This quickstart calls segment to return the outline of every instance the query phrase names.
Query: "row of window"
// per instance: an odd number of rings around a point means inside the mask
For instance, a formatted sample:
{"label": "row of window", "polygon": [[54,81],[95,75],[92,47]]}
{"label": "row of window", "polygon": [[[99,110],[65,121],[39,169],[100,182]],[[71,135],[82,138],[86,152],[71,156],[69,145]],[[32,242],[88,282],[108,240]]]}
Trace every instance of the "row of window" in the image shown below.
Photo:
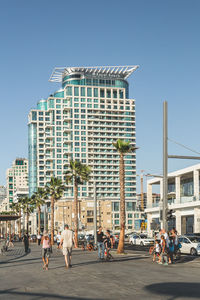
{"label": "row of window", "polygon": [[[117,98],[124,99],[124,90],[113,90],[104,88],[97,89],[99,88],[93,88],[77,87],[67,86],[66,90],[67,96],[73,96],[71,95],[78,96],[96,97],[107,98]],[[87,96],[86,94],[87,91]]]}

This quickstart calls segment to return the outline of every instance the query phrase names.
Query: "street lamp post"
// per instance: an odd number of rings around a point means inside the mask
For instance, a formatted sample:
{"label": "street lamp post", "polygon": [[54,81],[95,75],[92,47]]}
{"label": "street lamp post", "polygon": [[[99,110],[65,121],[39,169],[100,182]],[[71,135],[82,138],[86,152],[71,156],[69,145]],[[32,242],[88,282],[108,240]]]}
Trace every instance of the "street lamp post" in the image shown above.
{"label": "street lamp post", "polygon": [[97,243],[97,202],[96,187],[96,183],[94,180],[94,240],[96,246]]}
{"label": "street lamp post", "polygon": [[168,173],[168,129],[167,110],[167,103],[168,102],[164,101],[163,106],[163,212],[162,216],[163,220],[163,229],[167,231],[168,224],[166,218],[166,216],[168,204],[167,194],[168,190],[168,177],[167,179]]}

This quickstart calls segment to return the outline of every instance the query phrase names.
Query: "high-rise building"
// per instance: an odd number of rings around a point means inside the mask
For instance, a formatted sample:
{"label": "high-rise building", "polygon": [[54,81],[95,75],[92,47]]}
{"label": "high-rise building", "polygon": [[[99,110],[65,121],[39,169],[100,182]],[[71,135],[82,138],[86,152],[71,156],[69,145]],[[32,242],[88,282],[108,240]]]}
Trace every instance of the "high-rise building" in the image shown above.
{"label": "high-rise building", "polygon": [[6,187],[2,186],[0,186],[0,205],[3,201],[4,200],[5,200],[7,194],[6,191]]}
{"label": "high-rise building", "polygon": [[[64,180],[64,173],[68,168],[70,159],[79,160],[83,163],[91,166],[92,170],[91,181],[79,187],[79,198],[93,197],[93,182],[96,182],[97,197],[100,199],[110,199],[113,203],[112,207],[113,213],[119,211],[119,156],[113,147],[112,143],[118,139],[129,141],[135,146],[135,103],[134,99],[129,99],[129,85],[127,79],[137,68],[137,66],[127,66],[123,67],[75,67],[55,68],[50,78],[50,82],[60,82],[63,87],[45,99],[40,100],[37,105],[37,109],[32,109],[29,114],[29,120],[28,124],[29,132],[29,192],[30,196],[38,187],[43,187],[49,180],[52,175]],[[127,211],[134,211],[136,200],[136,157],[135,153],[131,153],[125,156],[126,193]],[[73,199],[73,185],[69,185],[64,196],[66,200]],[[116,227],[120,221],[116,218]]]}
{"label": "high-rise building", "polygon": [[15,196],[21,194],[23,195],[28,193],[28,160],[24,158],[16,158],[13,162],[12,167],[8,169],[7,170],[6,174],[7,190],[7,200],[9,204],[10,205],[13,201]]}

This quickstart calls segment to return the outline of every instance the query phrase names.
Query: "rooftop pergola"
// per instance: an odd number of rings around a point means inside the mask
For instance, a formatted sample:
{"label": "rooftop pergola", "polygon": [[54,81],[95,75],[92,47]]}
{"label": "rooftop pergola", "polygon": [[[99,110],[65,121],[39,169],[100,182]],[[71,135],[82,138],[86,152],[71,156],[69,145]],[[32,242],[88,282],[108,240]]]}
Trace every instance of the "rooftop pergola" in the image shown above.
{"label": "rooftop pergola", "polygon": [[117,78],[126,79],[140,66],[134,65],[136,66],[110,66],[82,67],[58,67],[54,68],[49,80],[51,82],[62,82],[62,78],[65,76],[75,73],[80,73],[84,75],[87,75],[96,76],[100,75],[112,78],[117,77]]}

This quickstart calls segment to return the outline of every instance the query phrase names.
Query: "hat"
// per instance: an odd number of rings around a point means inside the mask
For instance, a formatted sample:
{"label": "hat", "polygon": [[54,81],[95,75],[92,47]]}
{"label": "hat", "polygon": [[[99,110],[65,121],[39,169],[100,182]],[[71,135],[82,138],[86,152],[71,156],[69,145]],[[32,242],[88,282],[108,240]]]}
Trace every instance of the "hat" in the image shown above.
{"label": "hat", "polygon": [[48,236],[48,234],[45,230],[43,233],[43,236]]}

